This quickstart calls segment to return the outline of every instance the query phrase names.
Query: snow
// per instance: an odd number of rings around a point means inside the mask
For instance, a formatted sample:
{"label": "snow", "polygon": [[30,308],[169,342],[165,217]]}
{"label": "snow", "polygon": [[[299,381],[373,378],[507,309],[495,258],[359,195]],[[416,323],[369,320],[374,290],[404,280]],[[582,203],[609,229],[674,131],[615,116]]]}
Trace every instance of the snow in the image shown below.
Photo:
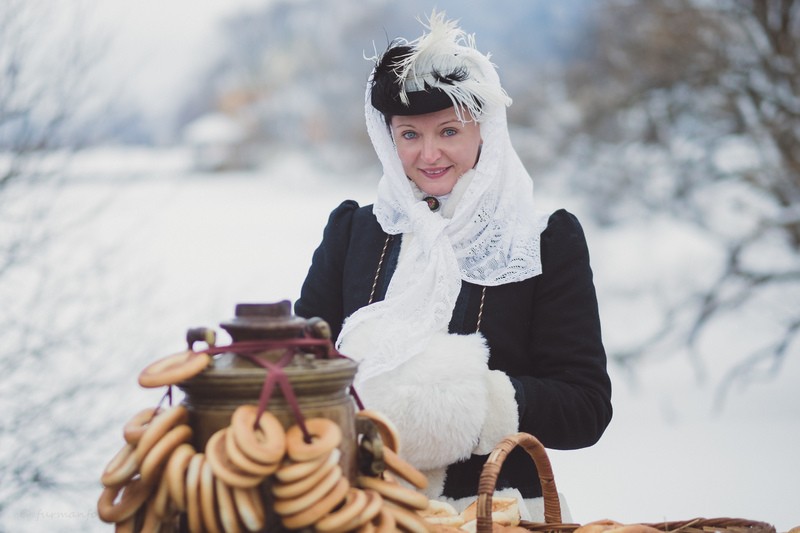
{"label": "snow", "polygon": [[210,113],[199,118],[187,125],[184,132],[185,139],[192,144],[235,143],[243,141],[246,137],[246,133],[241,125],[230,117],[222,113]]}
{"label": "snow", "polygon": [[626,522],[650,522],[682,520],[695,517],[735,517],[772,522],[780,532],[799,524],[796,482],[800,468],[796,454],[800,431],[794,381],[800,368],[798,361],[792,361],[775,381],[737,392],[722,413],[709,413],[703,385],[687,377],[693,369],[674,360],[649,369],[638,384],[630,384],[613,372],[615,414],[611,424],[598,444],[585,450],[569,451],[550,451],[556,481],[560,490],[568,495],[575,519],[580,523],[606,517]]}
{"label": "snow", "polygon": [[[103,269],[80,282],[85,301],[73,302],[69,313],[85,312],[96,325],[81,348],[51,367],[36,366],[16,376],[27,381],[29,402],[46,397],[50,387],[104,376],[108,386],[86,390],[61,404],[57,412],[33,420],[34,429],[43,431],[60,416],[76,411],[96,420],[111,419],[100,438],[87,443],[78,435],[61,446],[76,450],[66,466],[85,465],[70,493],[51,492],[20,498],[6,510],[0,529],[15,531],[108,531],[95,515],[101,469],[121,445],[121,424],[134,413],[158,401],[161,391],[144,391],[135,383],[138,372],[147,362],[181,349],[186,328],[202,325],[213,327],[231,317],[236,303],[295,300],[330,210],[346,197],[370,204],[376,184],[377,168],[360,168],[358,173],[336,174],[324,169],[307,154],[285,152],[260,171],[210,174],[189,172],[176,152],[135,151],[124,157],[118,148],[80,154],[72,164],[93,179],[71,178],[52,207],[54,220],[67,219],[77,205],[104,204],[87,225],[79,227],[57,256],[39,260],[53,269],[82,268],[79,258],[90,264],[103,263]],[[624,522],[678,520],[696,517],[735,517],[772,522],[782,532],[800,523],[797,492],[800,464],[796,451],[800,436],[800,405],[796,393],[800,367],[797,345],[771,379],[731,387],[721,408],[717,402],[720,379],[735,362],[740,344],[769,324],[768,317],[753,317],[753,331],[720,327],[705,339],[719,356],[699,367],[686,353],[645,361],[634,373],[612,365],[615,417],[599,444],[585,450],[549,451],[558,488],[566,495],[576,523],[608,518]],[[698,262],[715,264],[717,251],[686,226],[665,220],[610,229],[595,227],[582,217],[591,250],[607,346],[613,351],[644,335],[649,319],[661,309],[650,290],[656,277],[668,277],[675,283],[701,283],[694,267]],[[560,203],[580,214],[580,206],[550,197],[541,186],[537,193],[548,203]],[[118,178],[129,161],[135,164],[131,179],[103,179],[101,169]],[[110,308],[99,316],[89,302],[99,300]],[[0,285],[0,300],[9,295],[10,287]],[[73,256],[60,267],[52,261]]]}
{"label": "snow", "polygon": [[714,165],[723,172],[732,173],[739,171],[758,168],[763,162],[761,157],[756,147],[749,141],[733,136],[728,136],[721,141],[717,147],[713,155]]}

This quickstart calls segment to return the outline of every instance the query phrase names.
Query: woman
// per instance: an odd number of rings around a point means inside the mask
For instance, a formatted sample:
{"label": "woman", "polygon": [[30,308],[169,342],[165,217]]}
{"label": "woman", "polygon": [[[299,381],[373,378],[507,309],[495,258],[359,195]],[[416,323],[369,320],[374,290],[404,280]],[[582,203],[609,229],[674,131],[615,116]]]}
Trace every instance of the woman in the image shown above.
{"label": "woman", "polygon": [[[368,82],[365,107],[368,132],[384,170],[374,205],[362,207],[348,200],[333,211],[294,309],[299,316],[322,316],[331,326],[340,351],[360,363],[355,385],[366,407],[384,412],[397,424],[402,440],[401,455],[429,475],[429,496],[469,502],[476,496],[478,479],[487,455],[504,436],[520,431],[532,433],[549,448],[570,449],[593,445],[611,420],[610,388],[588,253],[582,230],[575,217],[563,210],[541,216],[534,209],[532,181],[512,147],[506,121],[507,96],[489,59],[475,49],[474,39],[435,11],[429,20],[428,32],[412,42],[396,40],[379,59]],[[496,487],[518,489],[527,500],[541,495],[537,474],[527,453],[518,449],[508,455]]]}

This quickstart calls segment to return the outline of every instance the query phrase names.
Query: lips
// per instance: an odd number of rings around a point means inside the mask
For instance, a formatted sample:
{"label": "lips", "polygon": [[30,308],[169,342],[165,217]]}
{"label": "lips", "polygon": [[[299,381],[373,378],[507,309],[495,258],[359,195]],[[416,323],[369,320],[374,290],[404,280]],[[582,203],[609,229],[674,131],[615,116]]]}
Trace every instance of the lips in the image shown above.
{"label": "lips", "polygon": [[430,179],[434,179],[439,178],[445,175],[449,171],[451,167],[441,167],[422,169],[418,170],[426,177]]}

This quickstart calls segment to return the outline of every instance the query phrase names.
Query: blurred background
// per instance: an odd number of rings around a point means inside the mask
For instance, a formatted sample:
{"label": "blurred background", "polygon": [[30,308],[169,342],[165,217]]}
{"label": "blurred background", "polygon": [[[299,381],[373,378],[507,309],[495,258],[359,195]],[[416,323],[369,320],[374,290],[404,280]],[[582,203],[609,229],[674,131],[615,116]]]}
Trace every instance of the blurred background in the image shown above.
{"label": "blurred background", "polygon": [[134,413],[159,401],[162,392],[140,390],[135,377],[148,362],[181,349],[187,327],[214,326],[231,317],[236,303],[295,300],[328,215],[346,197],[370,204],[381,172],[363,127],[363,95],[372,61],[397,36],[416,38],[433,7],[446,11],[490,53],[514,102],[509,111],[512,139],[533,178],[542,209],[566,208],[578,215],[587,233],[614,388],[615,417],[600,443],[586,450],[551,452],[557,486],[567,497],[576,523],[608,518],[630,523],[727,516],[772,522],[781,532],[799,524],[800,350],[800,2],[789,0],[559,0],[428,1],[418,0],[159,0],[0,0],[0,508],[0,531],[107,531],[95,512],[101,470],[122,444],[121,426]]}

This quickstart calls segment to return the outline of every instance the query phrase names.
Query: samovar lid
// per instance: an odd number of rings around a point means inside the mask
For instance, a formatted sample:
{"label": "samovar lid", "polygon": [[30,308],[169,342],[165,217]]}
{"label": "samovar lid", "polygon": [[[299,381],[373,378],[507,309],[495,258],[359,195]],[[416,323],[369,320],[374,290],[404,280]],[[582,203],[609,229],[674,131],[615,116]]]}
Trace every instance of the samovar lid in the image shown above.
{"label": "samovar lid", "polygon": [[291,338],[301,336],[307,324],[306,319],[292,315],[291,310],[291,303],[288,299],[275,303],[241,303],[236,305],[234,318],[228,321],[220,323],[221,327],[229,333],[234,342],[249,340]]}

